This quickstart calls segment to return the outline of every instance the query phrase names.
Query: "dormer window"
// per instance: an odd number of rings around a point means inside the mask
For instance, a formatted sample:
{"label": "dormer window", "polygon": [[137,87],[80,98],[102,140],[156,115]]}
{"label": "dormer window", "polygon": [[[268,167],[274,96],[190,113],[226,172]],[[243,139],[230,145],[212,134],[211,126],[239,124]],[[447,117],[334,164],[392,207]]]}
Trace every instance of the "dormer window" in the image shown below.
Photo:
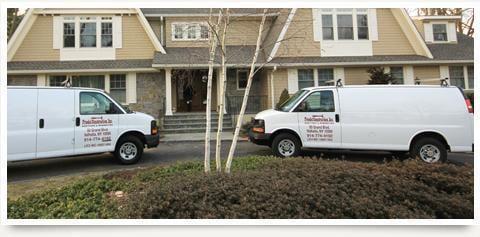
{"label": "dormer window", "polygon": [[445,24],[432,24],[433,36],[434,41],[448,41],[447,34],[447,25]]}
{"label": "dormer window", "polygon": [[175,41],[187,41],[204,40],[208,40],[209,38],[209,29],[207,23],[189,22],[187,23],[172,23],[172,40]]}

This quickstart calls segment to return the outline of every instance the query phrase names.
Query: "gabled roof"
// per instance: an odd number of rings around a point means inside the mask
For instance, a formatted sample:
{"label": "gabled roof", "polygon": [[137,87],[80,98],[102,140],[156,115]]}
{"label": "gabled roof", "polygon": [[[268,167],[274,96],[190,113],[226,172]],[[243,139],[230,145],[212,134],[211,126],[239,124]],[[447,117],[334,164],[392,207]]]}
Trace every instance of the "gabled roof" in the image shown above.
{"label": "gabled roof", "polygon": [[[38,14],[74,14],[75,12],[80,13],[87,11],[91,12],[93,9],[58,9],[54,8],[50,9],[45,9],[29,8],[25,14],[25,15],[9,41],[7,45],[7,61],[11,61],[13,57],[25,38],[36,19]],[[153,30],[140,9],[141,8],[130,9],[130,11],[126,11],[126,9],[113,8],[115,9],[103,9],[99,12],[107,12],[110,14],[117,12],[120,14],[131,12],[137,13],[137,16],[141,24],[155,48],[155,50],[165,54],[165,51],[159,40],[156,36]]]}

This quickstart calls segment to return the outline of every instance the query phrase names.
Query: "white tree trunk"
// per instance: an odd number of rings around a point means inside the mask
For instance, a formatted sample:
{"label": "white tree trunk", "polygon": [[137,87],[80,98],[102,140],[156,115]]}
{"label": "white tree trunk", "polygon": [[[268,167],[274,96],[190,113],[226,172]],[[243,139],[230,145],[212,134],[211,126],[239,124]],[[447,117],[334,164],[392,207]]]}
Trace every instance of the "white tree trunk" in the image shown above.
{"label": "white tree trunk", "polygon": [[222,54],[221,55],[221,76],[222,84],[221,82],[222,88],[216,88],[220,90],[220,96],[218,108],[218,114],[219,112],[218,121],[218,125],[216,137],[216,149],[215,153],[216,157],[216,171],[220,173],[222,169],[221,160],[221,136],[223,128],[223,122],[225,106],[225,96],[227,80],[226,75],[227,71],[226,64],[226,45],[225,40],[227,29],[229,22],[229,9],[227,8],[225,13],[223,29],[221,41]]}
{"label": "white tree trunk", "polygon": [[269,9],[264,9],[262,20],[259,28],[257,40],[256,45],[256,49],[252,61],[249,74],[247,83],[240,112],[238,116],[235,131],[232,142],[229,152],[225,169],[226,173],[230,173],[232,160],[233,160],[233,156],[235,151],[238,139],[239,133],[242,123],[248,100],[249,93],[251,86],[254,74],[255,74],[255,66],[260,49],[261,42],[263,29],[265,23],[267,11]]}
{"label": "white tree trunk", "polygon": [[205,148],[204,169],[205,173],[210,173],[210,143],[211,137],[210,133],[211,127],[211,96],[213,76],[213,66],[215,59],[215,55],[217,44],[217,37],[214,36],[218,33],[218,28],[221,22],[222,17],[222,13],[220,9],[217,24],[214,26],[212,26],[211,21],[211,12],[209,20],[210,30],[210,44],[209,67],[208,72],[207,93],[206,116],[206,121],[205,144]]}

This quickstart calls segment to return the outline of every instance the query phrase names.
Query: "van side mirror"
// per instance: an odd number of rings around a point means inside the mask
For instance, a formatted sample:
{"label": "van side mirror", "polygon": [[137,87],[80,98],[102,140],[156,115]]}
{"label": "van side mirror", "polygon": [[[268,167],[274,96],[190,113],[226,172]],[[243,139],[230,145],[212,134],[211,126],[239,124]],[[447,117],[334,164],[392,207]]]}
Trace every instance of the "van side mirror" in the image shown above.
{"label": "van side mirror", "polygon": [[297,107],[295,110],[295,112],[306,112],[307,110],[307,105],[306,101],[302,101]]}

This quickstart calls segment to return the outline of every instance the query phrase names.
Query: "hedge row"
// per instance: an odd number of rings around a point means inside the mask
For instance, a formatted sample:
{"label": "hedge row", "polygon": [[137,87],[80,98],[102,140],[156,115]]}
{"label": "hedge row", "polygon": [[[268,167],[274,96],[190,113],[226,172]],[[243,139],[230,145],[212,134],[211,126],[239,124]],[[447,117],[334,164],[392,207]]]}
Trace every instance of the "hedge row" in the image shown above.
{"label": "hedge row", "polygon": [[401,162],[397,161],[383,164],[304,159],[286,159],[272,161],[262,168],[245,172],[235,172],[230,175],[219,174],[215,175],[179,175],[171,176],[164,180],[142,188],[136,195],[130,196],[123,213],[125,218],[306,218],[473,218],[473,167],[460,167],[445,164],[429,165],[414,161]]}
{"label": "hedge row", "polygon": [[[428,165],[415,161],[397,161],[382,163],[370,163],[302,158],[282,159],[270,157],[253,156],[242,158],[236,158],[230,175],[213,173],[209,175],[203,174],[202,162],[187,162],[171,166],[154,168],[137,171],[121,171],[95,178],[89,178],[61,188],[47,191],[13,201],[8,200],[8,218],[473,218],[473,166],[457,166],[450,164],[440,164]],[[119,191],[123,192],[119,197],[114,194]]]}

